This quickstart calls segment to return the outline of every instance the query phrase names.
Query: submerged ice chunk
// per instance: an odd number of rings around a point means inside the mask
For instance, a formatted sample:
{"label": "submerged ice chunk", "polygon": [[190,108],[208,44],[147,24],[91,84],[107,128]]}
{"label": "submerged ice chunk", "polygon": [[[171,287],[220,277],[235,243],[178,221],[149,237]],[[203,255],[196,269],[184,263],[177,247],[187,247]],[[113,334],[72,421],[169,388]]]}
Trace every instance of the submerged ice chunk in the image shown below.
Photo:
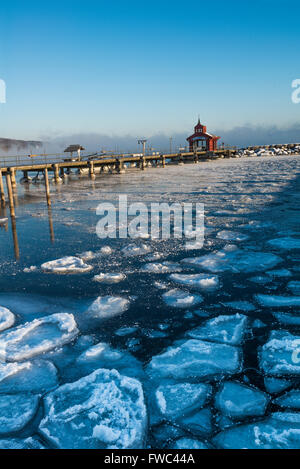
{"label": "submerged ice chunk", "polygon": [[41,268],[44,272],[49,273],[62,274],[83,273],[88,272],[93,269],[93,266],[84,263],[82,259],[72,256],[67,256],[60,259],[55,260],[44,263],[41,266]]}
{"label": "submerged ice chunk", "polygon": [[287,288],[295,295],[300,295],[300,281],[292,280],[294,281],[290,281],[287,285]]}
{"label": "submerged ice chunk", "polygon": [[255,296],[257,300],[262,306],[269,307],[283,307],[296,306],[300,306],[300,296],[296,296],[292,297],[285,296],[273,295],[257,294]]}
{"label": "submerged ice chunk", "polygon": [[269,400],[263,392],[257,389],[246,386],[236,382],[225,382],[222,388],[216,396],[215,401],[217,409],[221,411],[223,415],[232,419],[242,419],[247,417],[264,415]]}
{"label": "submerged ice chunk", "polygon": [[147,418],[142,387],[138,380],[120,375],[116,370],[99,369],[87,376],[73,383],[63,385],[45,398],[45,417],[42,421],[39,428],[44,437],[59,448],[70,449],[101,449],[109,448],[122,449],[139,448],[143,447],[147,422]]}
{"label": "submerged ice chunk", "polygon": [[90,306],[87,311],[87,314],[95,318],[105,319],[113,317],[119,315],[128,310],[130,303],[128,299],[119,297],[109,296],[102,296],[104,297],[99,296]]}
{"label": "submerged ice chunk", "polygon": [[170,347],[163,353],[153,357],[147,367],[147,373],[153,378],[171,378],[178,380],[193,381],[206,378],[212,378],[231,375],[240,372],[242,361],[241,351],[236,347],[228,345],[207,342],[200,340],[193,340],[191,339]]}
{"label": "submerged ice chunk", "polygon": [[230,308],[244,311],[248,312],[253,311],[255,310],[255,306],[251,303],[247,301],[234,301],[232,302],[223,302],[222,304],[227,307],[231,307]]}
{"label": "submerged ice chunk", "polygon": [[10,330],[3,332],[0,336],[0,359],[4,361],[23,361],[71,342],[77,336],[78,332],[76,323],[72,314],[62,313],[59,313],[33,320]]}
{"label": "submerged ice chunk", "polygon": [[300,445],[300,415],[297,413],[290,413],[279,412],[271,414],[271,416],[262,421],[235,427],[224,431],[218,434],[213,440],[217,448],[230,449],[299,449]]}
{"label": "submerged ice chunk", "polygon": [[218,288],[219,284],[219,280],[218,276],[214,275],[206,274],[188,274],[187,275],[181,274],[172,274],[169,278],[173,281],[183,286],[190,286],[191,288],[207,290]]}
{"label": "submerged ice chunk", "polygon": [[0,394],[6,393],[10,393],[10,394],[23,392],[40,393],[44,392],[57,386],[58,380],[57,369],[51,362],[44,360],[35,360],[31,362],[13,363],[0,363]]}
{"label": "submerged ice chunk", "polygon": [[283,238],[278,238],[267,241],[269,242],[267,243],[273,247],[278,248],[284,250],[296,249],[300,249],[300,239],[295,238],[291,237],[281,237]]}
{"label": "submerged ice chunk", "polygon": [[170,449],[185,449],[189,450],[196,449],[202,450],[209,449],[209,447],[204,443],[198,440],[191,438],[184,438],[184,437],[176,440],[170,447]]}
{"label": "submerged ice chunk", "polygon": [[268,340],[259,351],[259,358],[260,368],[268,375],[277,377],[286,376],[300,376],[300,336],[296,336],[284,331],[272,331]]}
{"label": "submerged ice chunk", "polygon": [[93,281],[99,282],[107,284],[111,284],[118,283],[125,279],[126,278],[125,274],[119,273],[101,273],[97,275],[96,274],[93,278]]}
{"label": "submerged ice chunk", "polygon": [[235,273],[249,273],[259,271],[264,271],[277,265],[282,259],[274,254],[254,251],[244,251],[234,247],[230,249],[227,247],[220,251],[199,257],[187,258],[182,260],[183,263],[204,269],[214,273],[229,271]]}
{"label": "submerged ice chunk", "polygon": [[187,308],[198,304],[202,302],[203,300],[202,296],[193,294],[177,289],[173,289],[168,291],[162,295],[164,302],[169,306],[177,308]]}
{"label": "submerged ice chunk", "polygon": [[183,414],[178,420],[178,424],[190,432],[197,435],[208,435],[212,433],[213,428],[212,417],[212,411],[208,408],[206,408],[187,415]]}
{"label": "submerged ice chunk", "polygon": [[238,241],[236,242],[244,241],[249,239],[249,236],[244,234],[232,231],[223,230],[223,231],[218,232],[217,237],[218,238],[223,240],[232,241]]}
{"label": "submerged ice chunk", "polygon": [[20,431],[22,429],[31,421],[37,411],[39,400],[38,396],[32,395],[14,394],[16,395],[0,395],[0,435],[8,434],[8,433]]}
{"label": "submerged ice chunk", "polygon": [[0,306],[0,332],[13,326],[15,322],[15,317],[13,313],[8,309],[4,307]]}
{"label": "submerged ice chunk", "polygon": [[195,339],[199,339],[232,345],[241,345],[245,335],[247,327],[247,317],[241,314],[229,315],[231,316],[222,315],[207,321],[202,325],[194,329],[187,333],[188,336]]}

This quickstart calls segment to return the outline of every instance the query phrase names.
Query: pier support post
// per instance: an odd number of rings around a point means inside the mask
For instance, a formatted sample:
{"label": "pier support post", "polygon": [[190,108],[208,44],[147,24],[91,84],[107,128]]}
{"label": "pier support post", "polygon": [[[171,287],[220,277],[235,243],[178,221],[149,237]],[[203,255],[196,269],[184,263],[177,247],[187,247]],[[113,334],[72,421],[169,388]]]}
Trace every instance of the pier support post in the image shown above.
{"label": "pier support post", "polygon": [[91,161],[88,163],[89,169],[89,175],[91,179],[95,179],[94,163],[95,162]]}
{"label": "pier support post", "polygon": [[161,155],[161,163],[163,168],[165,168],[165,164],[166,164],[165,160],[165,156],[163,155]]}
{"label": "pier support post", "polygon": [[64,178],[65,176],[64,169],[65,168],[61,167],[60,166],[59,173],[60,178]]}
{"label": "pier support post", "polygon": [[140,157],[140,159],[139,166],[141,170],[144,170],[145,168],[145,159],[144,157]]}
{"label": "pier support post", "polygon": [[9,200],[10,214],[12,218],[15,218],[15,214],[14,203],[12,187],[11,179],[11,175],[9,171],[6,174],[6,179],[8,198]]}
{"label": "pier support post", "polygon": [[15,168],[10,168],[11,184],[13,189],[16,188],[16,183]]}
{"label": "pier support post", "polygon": [[125,172],[124,166],[124,162],[119,159],[118,159],[116,163],[116,170],[118,174],[121,174]]}
{"label": "pier support post", "polygon": [[61,180],[59,176],[59,168],[58,164],[53,164],[54,178],[54,180],[56,184],[60,182]]}
{"label": "pier support post", "polygon": [[44,174],[45,183],[46,197],[48,207],[52,207],[51,206],[50,189],[48,173],[48,169],[46,168],[45,167]]}
{"label": "pier support post", "polygon": [[23,172],[23,181],[24,183],[28,183],[29,181],[28,172],[29,171],[25,170]]}
{"label": "pier support post", "polygon": [[193,159],[195,164],[199,162],[199,158],[197,152],[194,152],[194,156]]}
{"label": "pier support post", "polygon": [[1,168],[0,170],[0,191],[1,207],[4,208],[5,208],[5,201],[4,186],[3,181]]}

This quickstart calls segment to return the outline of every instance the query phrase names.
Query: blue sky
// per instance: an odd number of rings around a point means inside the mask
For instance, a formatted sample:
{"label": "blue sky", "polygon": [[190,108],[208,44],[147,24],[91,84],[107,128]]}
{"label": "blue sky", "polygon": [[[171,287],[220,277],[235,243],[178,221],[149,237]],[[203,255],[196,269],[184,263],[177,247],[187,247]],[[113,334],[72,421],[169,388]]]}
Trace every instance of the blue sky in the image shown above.
{"label": "blue sky", "polygon": [[300,123],[300,104],[296,105],[291,102],[291,80],[300,77],[299,61],[300,43],[299,21],[300,5],[298,1],[198,1],[104,1],[100,0],[70,1],[12,1],[2,4],[0,24],[0,77],[7,83],[7,104],[0,104],[0,137],[31,139],[49,139],[64,135],[89,134],[145,136],[161,133],[171,135],[191,130],[199,113],[211,131],[222,129],[226,131],[244,125],[266,127],[274,125],[288,127]]}

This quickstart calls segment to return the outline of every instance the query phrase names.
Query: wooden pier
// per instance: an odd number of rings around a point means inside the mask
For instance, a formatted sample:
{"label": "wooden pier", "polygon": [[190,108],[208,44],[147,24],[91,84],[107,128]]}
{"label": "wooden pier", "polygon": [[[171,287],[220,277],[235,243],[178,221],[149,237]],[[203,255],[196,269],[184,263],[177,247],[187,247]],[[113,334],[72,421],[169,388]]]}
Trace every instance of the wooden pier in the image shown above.
{"label": "wooden pier", "polygon": [[[29,175],[42,173],[44,176],[46,197],[48,206],[51,206],[49,175],[51,172],[53,182],[56,184],[60,183],[66,175],[72,171],[77,170],[79,174],[86,172],[93,180],[97,174],[114,173],[121,174],[127,169],[134,169],[144,170],[148,167],[165,167],[172,164],[197,163],[201,161],[223,157],[233,157],[236,151],[232,149],[221,149],[213,152],[206,152],[202,151],[182,153],[160,154],[156,154],[141,156],[116,155],[101,157],[95,157],[78,160],[74,159],[62,159],[65,157],[57,155],[53,162],[50,159],[51,155],[31,155],[28,157],[6,157],[0,164],[0,203],[3,208],[6,204],[6,197],[4,189],[4,178],[6,179],[7,195],[12,217],[14,214],[13,193],[16,189],[18,180],[17,173],[23,172],[22,183],[30,182]],[[45,161],[40,162],[41,159]]]}

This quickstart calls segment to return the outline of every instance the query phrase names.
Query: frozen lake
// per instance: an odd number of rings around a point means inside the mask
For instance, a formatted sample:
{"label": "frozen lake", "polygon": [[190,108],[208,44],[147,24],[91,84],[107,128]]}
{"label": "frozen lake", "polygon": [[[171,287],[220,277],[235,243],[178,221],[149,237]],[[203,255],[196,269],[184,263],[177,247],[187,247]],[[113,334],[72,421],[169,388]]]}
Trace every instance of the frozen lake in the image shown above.
{"label": "frozen lake", "polygon": [[[11,230],[0,224],[0,448],[200,448],[300,448],[300,380],[299,185],[300,157],[279,157],[224,160],[127,172],[121,175],[98,175],[95,181],[71,174],[63,185],[51,186],[52,203],[51,218],[55,239],[51,242],[49,234],[49,216],[44,196],[43,184],[22,187],[16,209],[16,226],[21,258],[15,261]],[[203,203],[205,208],[205,241],[202,249],[186,250],[184,240],[161,240],[99,239],[96,234],[97,215],[96,208],[101,201],[116,202],[118,194],[127,194],[129,202],[184,202]]]}

